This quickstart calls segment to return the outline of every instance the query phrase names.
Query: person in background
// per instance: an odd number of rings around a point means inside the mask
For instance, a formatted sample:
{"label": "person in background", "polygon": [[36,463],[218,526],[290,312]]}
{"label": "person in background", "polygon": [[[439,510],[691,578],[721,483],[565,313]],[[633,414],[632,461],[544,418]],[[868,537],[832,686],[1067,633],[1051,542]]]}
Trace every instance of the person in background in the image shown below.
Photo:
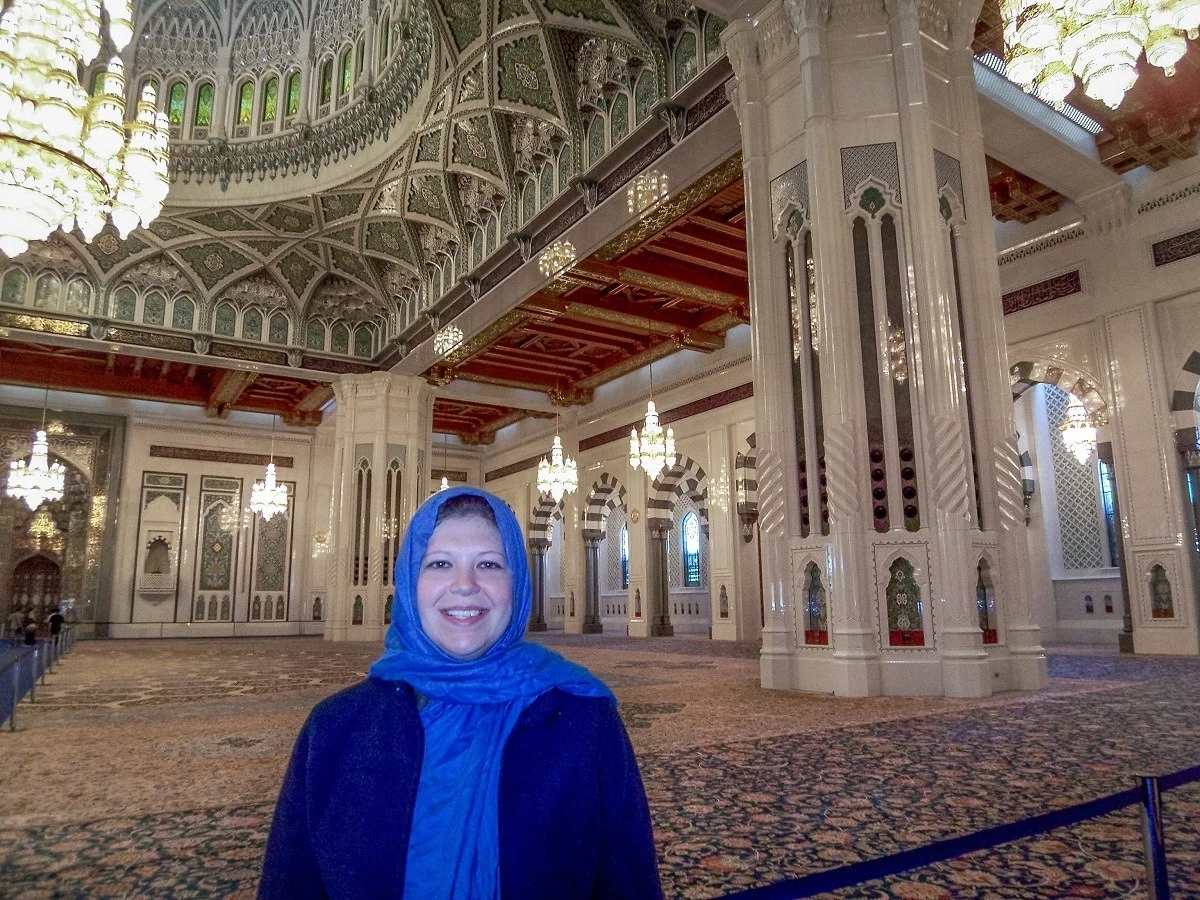
{"label": "person in background", "polygon": [[24,616],[23,625],[24,643],[27,645],[36,645],[37,621],[28,611]]}
{"label": "person in background", "polygon": [[635,758],[611,692],[590,673],[522,636],[533,604],[529,568],[519,524],[505,502],[476,488],[460,487],[436,493],[419,508],[409,526],[395,567],[395,613],[381,658],[371,667],[368,679],[318,704],[302,728],[287,770],[268,839],[259,896],[263,900],[406,898],[410,900],[570,900],[588,898],[661,899],[648,805]]}
{"label": "person in background", "polygon": [[60,634],[65,620],[60,610],[56,606],[47,620],[49,625],[50,635],[52,639],[56,638]]}
{"label": "person in background", "polygon": [[6,626],[7,636],[13,639],[19,639],[23,638],[24,615],[19,608],[15,607],[6,620]]}

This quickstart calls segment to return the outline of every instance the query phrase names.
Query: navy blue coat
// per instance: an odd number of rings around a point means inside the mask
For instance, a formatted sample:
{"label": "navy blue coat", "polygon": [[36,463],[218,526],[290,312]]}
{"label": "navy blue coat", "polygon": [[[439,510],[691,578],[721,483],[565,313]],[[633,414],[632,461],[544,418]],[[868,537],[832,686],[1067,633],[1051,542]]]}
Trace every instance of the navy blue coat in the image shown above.
{"label": "navy blue coat", "polygon": [[[633,751],[612,701],[569,694],[555,689],[542,696],[523,712],[503,751],[499,798],[501,895],[506,900],[597,898],[661,898],[648,806]],[[271,828],[259,891],[259,900],[393,900],[402,897],[409,835],[423,751],[423,732],[413,692],[407,685],[370,679],[331,696],[315,708],[300,733],[284,781]]]}

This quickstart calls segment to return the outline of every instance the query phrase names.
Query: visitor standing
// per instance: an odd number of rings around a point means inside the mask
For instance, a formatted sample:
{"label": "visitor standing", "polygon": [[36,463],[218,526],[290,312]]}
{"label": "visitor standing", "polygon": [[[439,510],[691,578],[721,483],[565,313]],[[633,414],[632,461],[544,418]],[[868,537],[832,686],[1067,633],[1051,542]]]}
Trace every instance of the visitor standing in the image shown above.
{"label": "visitor standing", "polygon": [[610,691],[590,673],[522,636],[533,604],[530,572],[519,523],[505,502],[476,488],[462,487],[436,493],[418,509],[407,531],[395,568],[395,617],[386,635],[384,655],[371,667],[368,679],[318,704],[301,731],[282,788],[270,833],[259,894],[264,900],[383,897],[428,900],[592,900],[659,900],[661,895],[647,801],[633,752]]}

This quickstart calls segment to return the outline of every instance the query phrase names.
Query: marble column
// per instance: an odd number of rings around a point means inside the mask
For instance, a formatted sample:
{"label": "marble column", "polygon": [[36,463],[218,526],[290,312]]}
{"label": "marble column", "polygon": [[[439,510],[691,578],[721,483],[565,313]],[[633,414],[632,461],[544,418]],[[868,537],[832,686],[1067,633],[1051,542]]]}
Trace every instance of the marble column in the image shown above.
{"label": "marble column", "polygon": [[667,543],[670,532],[669,527],[652,524],[648,528],[649,541],[648,566],[648,591],[650,603],[648,614],[650,621],[650,636],[655,637],[675,635],[670,616],[669,569]]}
{"label": "marble column", "polygon": [[545,612],[546,592],[546,555],[550,544],[545,539],[529,540],[529,546],[533,593],[533,607],[527,630],[531,632],[542,632],[548,630]]}
{"label": "marble column", "polygon": [[[766,617],[761,669],[763,686],[828,691],[845,696],[892,694],[986,696],[995,689],[1044,687],[1046,662],[1027,608],[1028,579],[1006,516],[1012,511],[1012,408],[996,385],[1008,386],[1003,337],[998,321],[998,282],[970,49],[979,2],[896,0],[878,6],[836,3],[822,7],[779,1],[726,29],[721,38],[736,75],[733,98],[742,128],[750,265],[760,520]],[[984,646],[975,601],[976,566],[990,558],[1005,605],[1006,644]]]}
{"label": "marble column", "polygon": [[333,560],[327,575],[328,601],[325,634],[327,640],[381,640],[385,629],[385,607],[394,589],[392,571],[405,527],[426,495],[432,426],[433,391],[422,378],[380,372],[343,376],[334,386],[336,401],[333,493],[330,538]]}
{"label": "marble column", "polygon": [[585,558],[585,608],[581,632],[585,634],[598,634],[603,632],[603,626],[599,614],[600,588],[600,568],[599,549],[602,538],[585,533],[583,542]]}

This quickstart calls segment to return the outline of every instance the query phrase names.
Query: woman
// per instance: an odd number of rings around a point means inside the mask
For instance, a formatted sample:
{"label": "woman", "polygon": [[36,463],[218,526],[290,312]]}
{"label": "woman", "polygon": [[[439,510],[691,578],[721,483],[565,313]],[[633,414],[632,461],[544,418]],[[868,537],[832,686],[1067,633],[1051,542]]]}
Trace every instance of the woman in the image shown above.
{"label": "woman", "polygon": [[413,516],[395,567],[395,617],[369,679],[318,704],[301,731],[285,778],[268,841],[259,898],[420,898],[426,900],[661,898],[647,803],[634,757],[610,691],[588,672],[522,637],[533,601],[522,535],[512,511],[499,499],[474,488],[455,488],[433,495]]}

